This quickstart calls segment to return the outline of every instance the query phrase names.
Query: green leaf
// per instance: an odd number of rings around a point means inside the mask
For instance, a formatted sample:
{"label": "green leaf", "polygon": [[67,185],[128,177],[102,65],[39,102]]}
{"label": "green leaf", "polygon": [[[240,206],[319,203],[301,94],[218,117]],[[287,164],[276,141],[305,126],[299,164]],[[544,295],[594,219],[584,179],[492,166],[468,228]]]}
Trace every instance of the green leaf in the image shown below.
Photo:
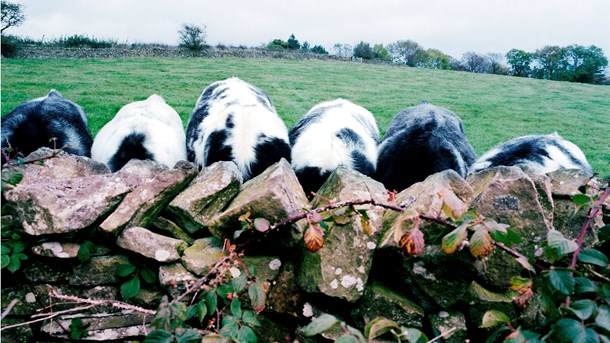
{"label": "green leaf", "polygon": [[246,286],[248,281],[248,277],[246,273],[242,273],[237,277],[232,279],[230,282],[231,285],[233,290],[238,293],[242,291],[245,287]]}
{"label": "green leaf", "polygon": [[218,300],[217,295],[214,289],[210,289],[205,296],[205,302],[207,306],[208,312],[211,316],[212,315],[216,312]]}
{"label": "green leaf", "polygon": [[596,315],[595,320],[595,325],[599,328],[606,332],[608,334],[610,334],[610,309],[608,306],[603,305],[599,309]]}
{"label": "green leaf", "polygon": [[483,328],[489,328],[493,327],[510,322],[510,318],[504,313],[500,311],[496,310],[488,310],[484,315],[482,319],[482,323],[480,327]]}
{"label": "green leaf", "polygon": [[401,337],[405,337],[407,338],[407,342],[412,343],[423,343],[428,342],[428,339],[426,335],[418,329],[412,328],[401,327]]}
{"label": "green leaf", "polygon": [[242,321],[247,325],[252,327],[255,326],[257,327],[261,325],[256,316],[252,311],[246,310],[243,314]]}
{"label": "green leaf", "polygon": [[231,302],[230,306],[232,315],[239,319],[241,319],[243,315],[243,310],[242,312],[241,304],[238,298],[234,298]]}
{"label": "green leaf", "polygon": [[3,243],[1,246],[1,253],[2,255],[9,254],[11,252],[11,248]]}
{"label": "green leaf", "polygon": [[550,282],[554,289],[565,295],[569,295],[574,292],[575,284],[575,280],[571,273],[568,271],[553,269],[548,273]]}
{"label": "green leaf", "polygon": [[377,317],[368,323],[367,323],[364,329],[364,335],[369,341],[384,334],[388,332],[392,329],[400,330],[400,328],[396,322],[383,317]]}
{"label": "green leaf", "polygon": [[574,252],[578,249],[578,244],[571,240],[566,239],[561,232],[553,229],[548,232],[547,236],[547,240],[548,246],[557,249],[557,253],[561,256]]}
{"label": "green leaf", "polygon": [[180,329],[178,330],[177,330],[175,335],[176,343],[197,343],[201,342],[202,337],[201,336],[195,329]]}
{"label": "green leaf", "polygon": [[579,294],[596,292],[597,289],[595,285],[592,281],[587,278],[583,277],[575,277],[575,292]]}
{"label": "green leaf", "polygon": [[493,249],[493,242],[488,230],[484,228],[480,228],[475,231],[470,240],[470,244],[469,248],[471,253],[474,257],[485,257],[489,255]]}
{"label": "green leaf", "polygon": [[578,261],[585,263],[591,264],[607,268],[610,263],[607,256],[603,253],[595,249],[586,249],[582,250],[578,256]]}
{"label": "green leaf", "polygon": [[587,204],[591,202],[591,198],[587,195],[583,194],[577,194],[573,196],[572,197],[572,202],[580,206]]}
{"label": "green leaf", "polygon": [[10,255],[9,260],[10,260],[9,264],[7,268],[11,273],[13,273],[18,270],[21,266],[21,262],[20,257],[19,255],[21,255],[26,256],[22,254],[13,254],[14,255]]}
{"label": "green leaf", "polygon": [[463,224],[458,227],[443,237],[441,244],[443,250],[446,254],[450,254],[456,251],[457,249],[467,237],[467,230],[468,224]]}
{"label": "green leaf", "polygon": [[224,316],[222,322],[222,327],[219,332],[222,335],[226,338],[233,339],[231,340],[236,340],[238,335],[239,329],[237,322],[237,321],[234,317],[230,316]]}
{"label": "green leaf", "polygon": [[359,340],[354,336],[350,334],[344,334],[336,339],[334,342],[337,343],[359,343]]}
{"label": "green leaf", "polygon": [[138,276],[134,275],[133,277],[121,285],[120,290],[122,296],[124,300],[130,299],[138,294],[140,290],[140,281]]}
{"label": "green leaf", "polygon": [[594,301],[586,299],[581,299],[583,300],[578,300],[571,303],[570,307],[564,309],[564,310],[572,313],[577,316],[580,320],[584,321],[588,319],[597,309],[597,307]]}
{"label": "green leaf", "polygon": [[129,263],[125,264],[119,265],[116,272],[118,276],[123,277],[129,276],[131,274],[136,271],[136,267],[132,264]]}
{"label": "green leaf", "polygon": [[1,268],[3,268],[7,267],[10,263],[10,257],[8,255],[4,254],[2,254],[1,257]]}
{"label": "green leaf", "polygon": [[339,322],[334,316],[327,314],[323,314],[315,319],[305,327],[303,329],[303,334],[307,337],[311,337],[321,333],[329,329]]}
{"label": "green leaf", "polygon": [[250,327],[245,326],[240,328],[237,334],[237,340],[236,338],[237,343],[255,343],[257,342],[257,338],[255,333],[254,332]]}
{"label": "green leaf", "polygon": [[77,258],[80,260],[78,261],[84,262],[88,261],[91,257],[91,253],[88,245],[86,244],[81,244],[77,253]]}
{"label": "green leaf", "polygon": [[572,319],[567,318],[563,318],[558,320],[552,328],[552,332],[554,336],[558,342],[569,342],[578,343],[587,341],[587,334],[584,325],[579,321]]}
{"label": "green leaf", "polygon": [[197,313],[199,322],[202,323],[206,315],[208,314],[206,305],[204,301],[199,301],[197,304]]}
{"label": "green leaf", "polygon": [[198,310],[196,305],[191,305],[193,306],[188,306],[185,318],[185,320],[189,320],[192,318],[197,314]]}
{"label": "green leaf", "polygon": [[150,332],[145,338],[143,342],[144,343],[171,343],[172,341],[172,334],[164,330],[158,330],[158,329]]}
{"label": "green leaf", "polygon": [[255,282],[250,285],[248,291],[249,299],[250,297],[252,307],[256,313],[260,313],[265,308],[266,300],[266,294],[262,284],[259,282]]}
{"label": "green leaf", "polygon": [[217,287],[216,292],[220,298],[225,299],[227,299],[228,294],[231,294],[235,292],[233,288],[230,284],[224,284]]}
{"label": "green leaf", "polygon": [[85,324],[83,323],[81,318],[73,318],[69,326],[69,333],[70,338],[74,340],[78,340],[84,337],[88,337],[88,333],[87,328],[90,324]]}
{"label": "green leaf", "polygon": [[140,272],[140,274],[145,282],[149,284],[153,284],[156,282],[157,278],[157,273],[156,273],[148,267],[144,266]]}
{"label": "green leaf", "polygon": [[24,251],[26,246],[24,242],[20,241],[15,241],[11,243],[12,249],[12,253],[15,254]]}

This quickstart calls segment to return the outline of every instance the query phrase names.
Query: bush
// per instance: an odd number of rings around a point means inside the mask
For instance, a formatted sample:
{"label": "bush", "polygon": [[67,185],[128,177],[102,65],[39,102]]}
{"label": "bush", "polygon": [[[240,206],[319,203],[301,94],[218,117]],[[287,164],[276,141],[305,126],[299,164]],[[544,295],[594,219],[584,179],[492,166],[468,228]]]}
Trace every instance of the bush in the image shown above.
{"label": "bush", "polygon": [[313,53],[317,54],[321,54],[328,55],[328,53],[321,45],[317,45],[312,48],[309,50]]}
{"label": "bush", "polygon": [[199,26],[192,24],[183,24],[181,28],[178,32],[180,37],[180,46],[189,50],[196,51],[200,51],[204,49],[206,41],[206,25]]}
{"label": "bush", "polygon": [[59,38],[58,44],[63,47],[70,48],[79,48],[83,47],[96,48],[110,48],[116,45],[116,41],[106,40],[102,40],[94,38],[95,37],[91,38],[85,35],[73,35],[66,38]]}
{"label": "bush", "polygon": [[375,53],[372,48],[371,48],[369,43],[364,42],[360,42],[354,49],[353,52],[353,56],[359,58],[367,59],[371,59],[375,58]]}
{"label": "bush", "polygon": [[266,47],[269,50],[287,50],[290,48],[289,47],[288,43],[280,39],[274,39],[273,41],[269,43]]}
{"label": "bush", "polygon": [[1,40],[1,53],[3,57],[5,57],[10,58],[15,56],[18,50],[21,43],[19,37],[11,35],[2,35]]}

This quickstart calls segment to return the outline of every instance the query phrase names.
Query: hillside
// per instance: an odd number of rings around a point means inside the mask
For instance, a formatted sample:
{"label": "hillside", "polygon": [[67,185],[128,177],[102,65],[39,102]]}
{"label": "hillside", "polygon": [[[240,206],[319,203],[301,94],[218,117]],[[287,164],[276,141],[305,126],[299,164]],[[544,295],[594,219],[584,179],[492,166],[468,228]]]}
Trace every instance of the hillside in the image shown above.
{"label": "hillside", "polygon": [[309,60],[305,61],[273,59],[128,58],[123,59],[2,59],[2,115],[6,114],[23,101],[44,95],[52,88],[59,90],[64,96],[83,106],[89,117],[89,125],[93,135],[126,103],[144,99],[154,92],[160,95],[179,112],[185,125],[201,91],[213,81],[233,76],[239,77],[263,89],[269,94],[286,125],[290,127],[313,106],[319,102],[340,97],[345,98],[365,107],[375,115],[380,130],[384,133],[393,116],[403,108],[417,104],[422,100],[451,109],[463,119],[466,133],[477,153],[481,154],[494,145],[519,135],[556,132],[580,146],[596,171],[603,175],[610,175],[610,129],[610,87],[538,80],[495,75],[410,68],[397,66],[361,64],[348,62]]}

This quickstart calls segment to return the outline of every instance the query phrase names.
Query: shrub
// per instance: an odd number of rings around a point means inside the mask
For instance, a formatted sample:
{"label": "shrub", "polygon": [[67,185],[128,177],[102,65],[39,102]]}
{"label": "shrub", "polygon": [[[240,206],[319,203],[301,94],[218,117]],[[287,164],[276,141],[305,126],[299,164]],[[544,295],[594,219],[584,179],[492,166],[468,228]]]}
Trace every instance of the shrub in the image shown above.
{"label": "shrub", "polygon": [[328,55],[328,52],[320,45],[316,45],[310,49],[310,51],[317,54],[321,54]]}
{"label": "shrub", "polygon": [[3,57],[5,57],[10,58],[15,56],[19,48],[19,46],[21,42],[19,38],[19,37],[11,35],[2,35],[1,40],[1,53]]}
{"label": "shrub", "polygon": [[268,50],[285,50],[289,49],[288,43],[280,39],[274,39],[273,41],[269,43],[266,47]]}
{"label": "shrub", "polygon": [[73,35],[68,37],[59,39],[58,44],[63,47],[70,48],[79,48],[83,47],[96,48],[108,48],[112,47],[116,45],[116,41],[106,40],[101,40],[94,37],[91,38],[85,35]]}
{"label": "shrub", "polygon": [[206,25],[199,26],[192,24],[183,24],[180,30],[178,31],[180,39],[180,46],[189,50],[195,51],[199,51],[203,50],[205,46],[207,33],[206,32]]}

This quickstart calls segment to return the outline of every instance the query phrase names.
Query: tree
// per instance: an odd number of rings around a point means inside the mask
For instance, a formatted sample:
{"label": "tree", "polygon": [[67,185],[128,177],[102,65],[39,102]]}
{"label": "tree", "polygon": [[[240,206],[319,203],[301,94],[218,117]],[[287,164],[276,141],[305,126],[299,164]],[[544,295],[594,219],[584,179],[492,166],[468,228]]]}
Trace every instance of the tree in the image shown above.
{"label": "tree", "polygon": [[206,32],[206,26],[204,25],[199,26],[192,24],[183,24],[178,32],[180,39],[180,46],[194,51],[200,51],[205,47],[207,33]]}
{"label": "tree", "polygon": [[288,49],[293,50],[298,50],[302,47],[301,46],[299,42],[295,37],[294,34],[291,34],[287,42],[288,46]]}
{"label": "tree", "polygon": [[2,26],[0,30],[0,33],[4,33],[5,30],[11,27],[21,25],[25,20],[25,16],[22,11],[22,4],[16,4],[6,1],[2,0],[0,6],[1,4],[1,20]]}
{"label": "tree", "polygon": [[387,49],[381,44],[375,44],[373,47],[373,51],[375,55],[375,58],[383,60],[391,60],[391,58]]}
{"label": "tree", "polygon": [[353,56],[358,58],[369,59],[373,59],[375,56],[375,54],[369,43],[362,41],[354,48],[353,52]]}
{"label": "tree", "polygon": [[533,55],[537,65],[534,69],[534,74],[536,78],[551,80],[565,81],[569,79],[567,74],[568,58],[567,49],[559,46],[546,46],[541,49],[538,49]]}
{"label": "tree", "polygon": [[306,52],[311,50],[310,44],[306,41],[301,45],[301,50],[306,51]]}
{"label": "tree", "polygon": [[353,48],[350,44],[346,44],[336,43],[333,47],[333,54],[340,57],[346,58],[350,58],[353,54]]}
{"label": "tree", "polygon": [[492,74],[499,74],[504,75],[508,74],[507,67],[502,63],[504,59],[503,55],[499,53],[489,53],[485,55],[489,63],[489,70],[488,72]]}
{"label": "tree", "polygon": [[461,63],[465,70],[475,73],[488,73],[490,69],[490,63],[486,57],[475,52],[467,52],[462,55]]}
{"label": "tree", "polygon": [[420,60],[424,51],[423,47],[418,44],[418,43],[411,40],[399,40],[399,41],[392,43],[388,45],[388,50],[392,57],[393,62],[403,64],[410,66],[415,67]]}
{"label": "tree", "polygon": [[595,83],[600,84],[604,82],[605,76],[604,71],[608,64],[608,60],[604,55],[602,49],[593,45],[587,48],[587,47],[576,45],[571,45],[567,47],[568,69],[569,77],[568,81],[586,83]]}
{"label": "tree", "polygon": [[419,61],[416,66],[421,68],[440,69],[448,70],[452,69],[450,57],[439,50],[435,49],[428,49],[421,53],[420,53]]}
{"label": "tree", "polygon": [[267,49],[270,50],[287,50],[288,48],[288,43],[280,39],[275,39],[267,45]]}
{"label": "tree", "polygon": [[533,58],[533,54],[529,53],[522,50],[515,49],[511,49],[506,55],[507,62],[510,66],[510,75],[521,77],[529,77],[531,73],[531,65]]}
{"label": "tree", "polygon": [[310,51],[317,54],[321,54],[328,55],[328,53],[325,49],[325,48],[320,45],[316,45],[310,49]]}

